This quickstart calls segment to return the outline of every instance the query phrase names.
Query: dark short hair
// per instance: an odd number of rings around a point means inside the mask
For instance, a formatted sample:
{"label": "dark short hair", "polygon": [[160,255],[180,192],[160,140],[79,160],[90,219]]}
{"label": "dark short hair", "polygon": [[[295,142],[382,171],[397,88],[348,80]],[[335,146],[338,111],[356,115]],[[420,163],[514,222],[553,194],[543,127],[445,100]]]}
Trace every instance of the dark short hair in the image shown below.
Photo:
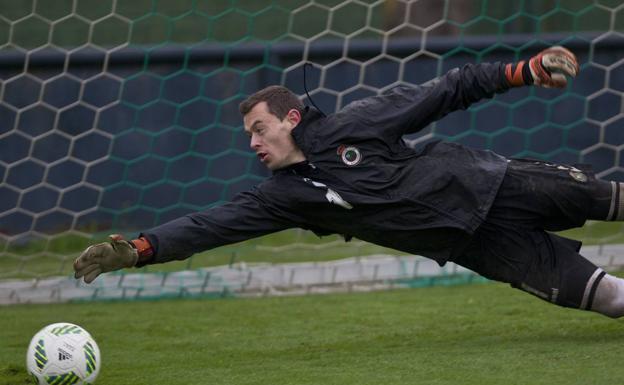
{"label": "dark short hair", "polygon": [[303,113],[304,107],[303,102],[292,92],[286,87],[275,85],[271,85],[253,94],[239,104],[239,111],[243,116],[250,112],[254,107],[256,105],[261,102],[266,102],[270,113],[276,116],[279,120],[283,120],[291,109],[295,109]]}

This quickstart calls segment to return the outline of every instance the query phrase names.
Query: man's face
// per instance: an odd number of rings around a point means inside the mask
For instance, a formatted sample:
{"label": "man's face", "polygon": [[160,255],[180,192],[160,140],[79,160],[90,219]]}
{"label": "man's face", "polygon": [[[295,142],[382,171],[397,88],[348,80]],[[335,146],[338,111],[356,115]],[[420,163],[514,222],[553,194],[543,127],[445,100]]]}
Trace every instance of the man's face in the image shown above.
{"label": "man's face", "polygon": [[290,110],[285,118],[280,121],[278,117],[270,113],[266,102],[260,102],[253,107],[243,118],[244,122],[245,132],[251,137],[250,146],[256,153],[262,163],[263,163],[271,170],[279,169],[305,159],[300,150],[296,145],[291,134],[292,129],[298,124],[301,119],[300,112],[294,109]]}

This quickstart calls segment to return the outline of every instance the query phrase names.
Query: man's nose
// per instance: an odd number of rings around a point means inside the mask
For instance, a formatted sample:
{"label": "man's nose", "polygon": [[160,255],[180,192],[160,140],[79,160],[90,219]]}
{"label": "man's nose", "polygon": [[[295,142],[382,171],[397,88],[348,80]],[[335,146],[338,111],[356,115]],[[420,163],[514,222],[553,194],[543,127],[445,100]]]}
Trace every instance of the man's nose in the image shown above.
{"label": "man's nose", "polygon": [[251,138],[250,142],[250,146],[252,149],[256,149],[259,147],[260,143],[256,135],[252,135]]}

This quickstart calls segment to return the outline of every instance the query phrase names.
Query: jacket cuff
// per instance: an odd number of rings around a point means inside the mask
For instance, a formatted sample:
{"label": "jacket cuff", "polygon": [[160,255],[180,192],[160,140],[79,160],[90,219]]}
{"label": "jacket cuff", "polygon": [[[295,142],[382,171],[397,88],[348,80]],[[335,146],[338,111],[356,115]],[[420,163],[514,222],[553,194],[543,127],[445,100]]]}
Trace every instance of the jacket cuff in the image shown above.
{"label": "jacket cuff", "polygon": [[505,65],[505,77],[510,86],[517,87],[527,85],[532,85],[534,82],[533,77],[531,73],[529,63],[522,61],[516,63],[510,63]]}
{"label": "jacket cuff", "polygon": [[137,250],[138,256],[138,260],[135,267],[141,267],[147,264],[149,264],[155,254],[154,249],[149,241],[144,237],[140,237],[131,241],[130,240],[131,245]]}

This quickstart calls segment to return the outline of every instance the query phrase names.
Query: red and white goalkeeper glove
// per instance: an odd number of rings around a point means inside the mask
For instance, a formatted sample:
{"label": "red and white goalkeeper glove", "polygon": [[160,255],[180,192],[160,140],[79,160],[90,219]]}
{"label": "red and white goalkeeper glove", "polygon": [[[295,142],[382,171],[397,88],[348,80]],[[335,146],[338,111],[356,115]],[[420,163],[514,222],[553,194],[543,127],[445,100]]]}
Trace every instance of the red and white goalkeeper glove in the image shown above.
{"label": "red and white goalkeeper glove", "polygon": [[555,46],[542,51],[532,58],[528,62],[522,61],[515,63],[506,65],[505,70],[505,75],[511,86],[534,85],[549,88],[564,88],[567,84],[567,77],[575,77],[579,71],[579,67],[577,59],[573,53],[565,48],[560,46]]}

